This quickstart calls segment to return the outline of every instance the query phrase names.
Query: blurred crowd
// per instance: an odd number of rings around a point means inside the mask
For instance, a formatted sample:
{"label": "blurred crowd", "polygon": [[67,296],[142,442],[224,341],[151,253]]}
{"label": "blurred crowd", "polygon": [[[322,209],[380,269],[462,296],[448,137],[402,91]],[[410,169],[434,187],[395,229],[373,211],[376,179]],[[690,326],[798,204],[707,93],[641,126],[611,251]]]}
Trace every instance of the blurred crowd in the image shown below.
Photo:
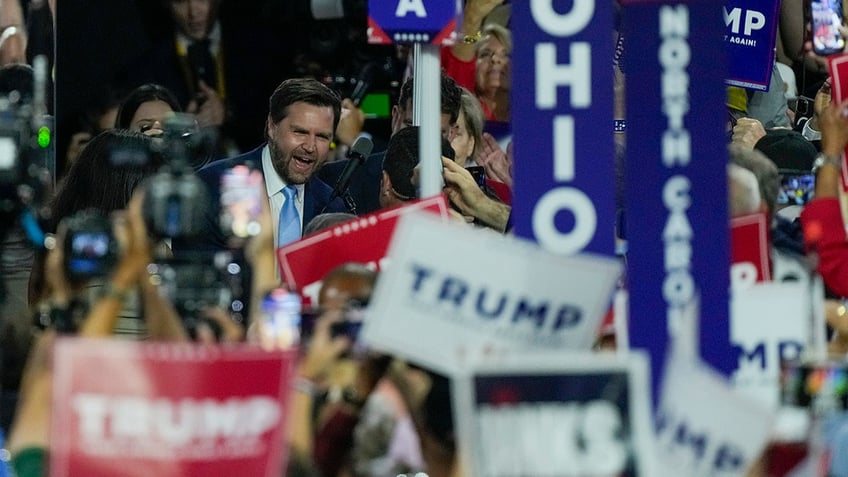
{"label": "blurred crowd", "polygon": [[[412,48],[397,45],[381,51],[349,46],[366,44],[364,9],[355,7],[323,21],[297,2],[274,10],[259,1],[254,8],[229,0],[158,0],[142,46],[115,63],[97,97],[78,108],[64,111],[58,137],[52,138],[52,175],[36,202],[5,181],[0,184],[2,298],[0,305],[0,432],[18,477],[45,475],[50,445],[51,345],[60,334],[120,340],[250,344],[266,348],[297,347],[299,356],[286,434],[290,457],[285,475],[464,475],[458,467],[449,378],[424,367],[360,346],[349,324],[367,305],[380,273],[359,262],[343,263],[324,276],[317,301],[305,304],[295,329],[270,329],[275,297],[298,292],[281,281],[275,249],[358,216],[402,206],[419,198],[420,160],[442,161],[443,190],[457,224],[510,234],[514,182],[510,107],[512,39],[509,1],[465,0],[457,43],[441,48],[440,107],[441,157],[419,158],[419,125],[414,122],[415,60]],[[769,225],[769,255],[775,281],[806,281],[817,271],[826,285],[826,315],[830,352],[843,357],[848,350],[848,314],[842,299],[848,295],[848,250],[841,155],[848,143],[848,103],[833,104],[825,58],[811,51],[801,0],[782,1],[776,63],[768,92],[727,88],[728,198],[730,218],[763,213]],[[39,55],[47,56],[48,85],[56,84],[57,104],[61,105],[62,59],[53,57],[55,2],[8,0],[0,2],[0,93],[29,105],[40,74],[31,66]],[[626,155],[625,38],[616,28],[611,63],[615,80],[616,197],[619,214],[625,209],[623,168]],[[260,19],[271,11],[287,15],[291,25],[302,15],[323,34],[310,37],[307,48],[281,52],[281,32]],[[613,314],[597,332],[597,352],[616,348]],[[750,475],[775,475],[766,455]],[[622,256],[626,254],[624,226],[616,230]],[[39,235],[24,217],[34,207]]]}

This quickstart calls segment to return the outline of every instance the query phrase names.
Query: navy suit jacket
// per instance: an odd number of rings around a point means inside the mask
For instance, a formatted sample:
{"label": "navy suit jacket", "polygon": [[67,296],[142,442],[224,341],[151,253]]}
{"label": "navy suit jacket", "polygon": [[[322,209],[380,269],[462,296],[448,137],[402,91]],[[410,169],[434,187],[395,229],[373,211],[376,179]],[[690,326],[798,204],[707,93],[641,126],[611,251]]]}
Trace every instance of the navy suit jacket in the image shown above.
{"label": "navy suit jacket", "polygon": [[[207,186],[212,204],[220,204],[220,185],[221,177],[225,171],[237,165],[245,165],[249,163],[264,173],[262,165],[262,154],[264,145],[247,153],[232,158],[217,160],[207,165],[197,172],[197,175]],[[307,224],[317,215],[323,212],[345,212],[346,208],[342,200],[338,198],[328,204],[332,188],[314,176],[305,183],[303,202],[303,225]],[[216,206],[207,216],[208,233],[203,234],[199,241],[191,244],[191,248],[210,249],[226,249],[226,238],[220,229]],[[175,249],[184,248],[186,244],[175,245]],[[265,191],[263,181],[263,197]]]}
{"label": "navy suit jacket", "polygon": [[[385,151],[369,155],[364,164],[358,167],[351,177],[349,191],[356,205],[356,211],[358,215],[364,215],[381,209],[379,201],[380,187],[382,176],[382,165],[385,155]],[[349,160],[347,159],[325,164],[318,173],[318,177],[327,184],[334,186]]]}

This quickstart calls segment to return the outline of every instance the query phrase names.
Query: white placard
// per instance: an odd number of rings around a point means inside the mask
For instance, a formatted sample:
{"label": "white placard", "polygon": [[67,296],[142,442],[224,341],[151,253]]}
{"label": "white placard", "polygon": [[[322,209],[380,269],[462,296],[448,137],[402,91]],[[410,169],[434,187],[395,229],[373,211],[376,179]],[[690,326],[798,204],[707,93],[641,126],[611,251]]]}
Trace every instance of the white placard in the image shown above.
{"label": "white placard", "polygon": [[748,468],[765,446],[772,421],[772,412],[762,405],[734,391],[729,382],[699,359],[679,355],[673,349],[669,354],[664,373],[661,399],[656,419],[656,439],[657,461],[664,477],[675,477],[683,475],[690,477],[740,477],[746,475]]}
{"label": "white placard", "polygon": [[759,284],[733,292],[731,311],[731,340],[739,352],[739,367],[732,377],[734,388],[742,394],[757,400],[770,409],[776,409],[779,404],[779,385],[781,360],[798,360],[811,339],[811,321],[810,288],[804,283],[776,283],[772,282]]}
{"label": "white placard", "polygon": [[452,375],[469,360],[492,350],[525,349],[561,351],[590,349],[604,315],[611,305],[611,296],[622,266],[617,259],[593,255],[559,256],[545,251],[532,242],[452,223],[444,223],[422,214],[410,214],[402,218],[390,245],[388,255],[392,265],[379,277],[362,333],[365,342],[375,348],[404,357],[416,363]]}
{"label": "white placard", "polygon": [[597,476],[642,477],[655,476],[654,469],[649,397],[648,363],[644,353],[587,353],[560,354],[557,359],[549,355],[513,354],[476,365],[453,380],[452,394],[460,441],[459,446],[464,475],[479,477],[510,477],[522,475],[572,477]]}

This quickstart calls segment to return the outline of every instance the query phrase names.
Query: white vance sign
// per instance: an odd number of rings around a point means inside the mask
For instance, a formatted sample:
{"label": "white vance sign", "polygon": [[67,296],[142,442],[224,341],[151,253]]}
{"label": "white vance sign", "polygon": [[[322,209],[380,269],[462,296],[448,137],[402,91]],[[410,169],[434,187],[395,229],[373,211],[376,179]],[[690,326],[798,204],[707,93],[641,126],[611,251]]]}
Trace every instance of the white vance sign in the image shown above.
{"label": "white vance sign", "polygon": [[592,476],[655,477],[655,470],[649,396],[648,364],[646,355],[637,352],[622,354],[583,352],[541,356],[523,353],[496,356],[471,366],[466,374],[453,378],[451,391],[454,402],[454,414],[457,418],[464,475],[479,477],[512,476],[544,476],[577,477]]}

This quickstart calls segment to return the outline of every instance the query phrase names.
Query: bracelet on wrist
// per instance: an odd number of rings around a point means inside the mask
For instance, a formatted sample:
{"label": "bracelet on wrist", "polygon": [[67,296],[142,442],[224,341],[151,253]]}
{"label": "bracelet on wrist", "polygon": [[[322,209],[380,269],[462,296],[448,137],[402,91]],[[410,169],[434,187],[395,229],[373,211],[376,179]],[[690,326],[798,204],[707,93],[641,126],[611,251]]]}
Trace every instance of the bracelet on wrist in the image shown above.
{"label": "bracelet on wrist", "polygon": [[465,35],[462,40],[463,43],[471,45],[476,43],[482,39],[482,33],[481,31],[477,31],[477,32],[471,35]]}
{"label": "bracelet on wrist", "polygon": [[811,172],[815,177],[822,166],[828,165],[835,168],[837,171],[841,171],[842,161],[841,155],[834,156],[823,153],[819,153],[814,160]]}
{"label": "bracelet on wrist", "polygon": [[310,397],[314,397],[317,393],[317,387],[315,383],[311,380],[301,376],[297,376],[292,383],[292,386],[295,391],[302,393]]}

